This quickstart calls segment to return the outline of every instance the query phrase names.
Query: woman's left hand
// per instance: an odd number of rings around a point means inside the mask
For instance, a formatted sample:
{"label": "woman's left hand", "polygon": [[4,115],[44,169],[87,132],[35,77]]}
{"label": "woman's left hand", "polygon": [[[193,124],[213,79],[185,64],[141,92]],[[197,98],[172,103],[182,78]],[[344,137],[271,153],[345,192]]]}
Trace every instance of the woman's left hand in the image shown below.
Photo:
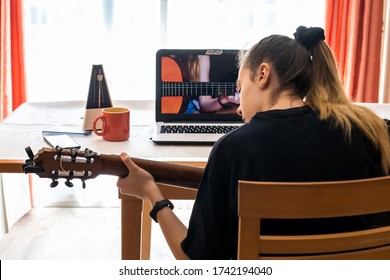
{"label": "woman's left hand", "polygon": [[129,171],[127,177],[118,179],[117,185],[121,194],[135,196],[141,199],[150,199],[151,197],[158,189],[153,177],[150,173],[136,165],[132,160],[129,155],[125,153],[121,153],[120,157],[123,162],[127,167]]}

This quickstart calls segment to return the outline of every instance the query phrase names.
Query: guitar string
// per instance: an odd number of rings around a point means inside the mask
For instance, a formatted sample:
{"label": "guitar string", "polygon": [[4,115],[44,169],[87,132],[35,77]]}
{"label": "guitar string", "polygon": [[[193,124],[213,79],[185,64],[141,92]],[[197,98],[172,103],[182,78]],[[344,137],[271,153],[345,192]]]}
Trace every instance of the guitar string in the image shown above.
{"label": "guitar string", "polygon": [[62,163],[63,157],[61,157],[60,160],[60,166],[63,172],[66,173],[70,173],[70,170],[68,171],[65,170]]}
{"label": "guitar string", "polygon": [[[164,82],[161,86],[163,96],[178,96],[176,95],[197,96],[210,95],[207,93],[212,93],[211,95],[220,96],[221,95],[235,95],[236,91],[236,84],[232,82]],[[198,93],[198,88],[200,88],[201,93]],[[182,91],[186,91],[184,95]],[[193,90],[195,89],[195,95]],[[214,95],[214,91],[217,91]],[[190,93],[187,91],[190,90]],[[206,91],[206,94],[203,92]],[[220,91],[224,91],[223,93]]]}

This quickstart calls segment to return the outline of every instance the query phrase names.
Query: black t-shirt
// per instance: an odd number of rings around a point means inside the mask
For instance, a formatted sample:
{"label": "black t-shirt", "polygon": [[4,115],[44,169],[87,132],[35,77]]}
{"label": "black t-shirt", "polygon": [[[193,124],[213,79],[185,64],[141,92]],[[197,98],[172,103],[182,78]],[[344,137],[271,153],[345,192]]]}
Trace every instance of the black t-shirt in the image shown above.
{"label": "black t-shirt", "polygon": [[[272,110],[255,114],[250,122],[223,137],[214,145],[202,178],[191,216],[187,236],[182,243],[182,248],[191,259],[235,259],[237,251],[238,222],[237,209],[237,188],[238,180],[268,181],[322,181],[345,180],[383,176],[380,155],[369,141],[357,128],[353,128],[351,138],[347,137],[342,129],[329,122],[321,121],[317,113],[309,106],[283,110]],[[299,234],[303,231],[307,234],[348,231],[368,227],[369,219],[349,218],[312,220],[308,222],[303,220],[287,221],[266,220],[262,221],[261,229],[263,234]]]}

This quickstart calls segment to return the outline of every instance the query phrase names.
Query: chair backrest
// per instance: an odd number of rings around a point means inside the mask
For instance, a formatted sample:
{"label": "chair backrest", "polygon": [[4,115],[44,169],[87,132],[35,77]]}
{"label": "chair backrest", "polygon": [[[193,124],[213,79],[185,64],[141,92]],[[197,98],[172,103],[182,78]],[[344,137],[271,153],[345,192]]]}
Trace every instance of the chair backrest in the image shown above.
{"label": "chair backrest", "polygon": [[324,182],[287,183],[281,182],[261,182],[239,181],[238,211],[239,221],[238,252],[238,259],[390,259],[390,226],[366,230],[345,233],[291,236],[266,236],[260,234],[260,220],[265,218],[276,219],[280,218],[287,219],[338,217],[368,214],[390,211],[390,176],[359,180]]}

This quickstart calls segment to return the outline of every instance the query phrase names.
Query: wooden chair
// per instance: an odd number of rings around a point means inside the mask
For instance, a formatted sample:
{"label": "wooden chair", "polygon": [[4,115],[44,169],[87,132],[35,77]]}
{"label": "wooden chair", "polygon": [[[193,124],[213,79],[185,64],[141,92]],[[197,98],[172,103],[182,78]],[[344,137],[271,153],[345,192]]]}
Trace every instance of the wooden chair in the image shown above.
{"label": "wooden chair", "polygon": [[345,233],[312,235],[288,236],[266,236],[260,234],[260,220],[264,218],[271,218],[275,219],[282,218],[290,219],[297,218],[316,218],[349,216],[390,211],[390,176],[378,178],[346,181],[328,182],[289,183],[271,182],[261,182],[239,181],[238,207],[239,225],[238,248],[238,259],[385,259],[390,260],[390,226],[366,230]]}

